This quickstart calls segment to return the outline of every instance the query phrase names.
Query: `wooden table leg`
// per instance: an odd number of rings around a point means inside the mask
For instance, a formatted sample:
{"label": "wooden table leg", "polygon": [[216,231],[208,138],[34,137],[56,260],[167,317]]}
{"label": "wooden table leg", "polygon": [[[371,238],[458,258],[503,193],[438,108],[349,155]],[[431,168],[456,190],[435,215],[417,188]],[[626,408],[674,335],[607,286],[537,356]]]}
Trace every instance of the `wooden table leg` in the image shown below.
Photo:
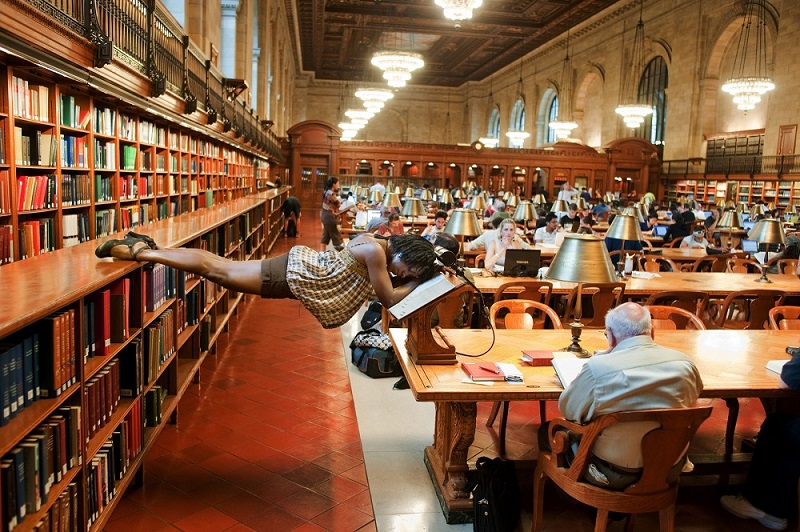
{"label": "wooden table leg", "polygon": [[425,448],[426,462],[446,519],[448,524],[470,522],[472,517],[472,502],[469,497],[467,456],[470,445],[474,442],[477,407],[475,402],[464,403],[458,402],[436,402],[436,419],[433,445]]}

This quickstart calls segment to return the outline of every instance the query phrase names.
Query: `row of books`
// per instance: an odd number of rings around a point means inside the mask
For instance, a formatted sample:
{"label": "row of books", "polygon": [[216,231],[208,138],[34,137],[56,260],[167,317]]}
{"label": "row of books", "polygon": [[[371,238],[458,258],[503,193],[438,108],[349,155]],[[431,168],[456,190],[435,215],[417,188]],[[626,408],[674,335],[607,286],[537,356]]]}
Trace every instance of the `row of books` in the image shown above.
{"label": "row of books", "polygon": [[96,237],[107,236],[117,231],[116,217],[117,215],[115,209],[106,209],[102,210],[95,211],[95,233]]}
{"label": "row of books", "polygon": [[135,199],[138,197],[139,185],[142,179],[132,175],[123,175],[119,177],[119,199]]}
{"label": "row of books", "polygon": [[119,125],[119,138],[126,139],[132,141],[137,141],[137,135],[136,118],[128,115],[120,114]]}
{"label": "row of books", "polygon": [[67,127],[85,129],[88,127],[91,116],[90,110],[87,105],[82,108],[77,104],[74,96],[62,93],[59,95],[60,103],[60,124]]}
{"label": "row of books", "polygon": [[12,225],[0,225],[0,265],[10,263],[14,261],[14,229]]}
{"label": "row of books", "polygon": [[146,204],[143,204],[138,206],[124,207],[120,208],[120,214],[122,230],[128,230],[142,225],[146,225],[151,222],[150,215],[150,205]]}
{"label": "row of books", "polygon": [[41,518],[37,523],[32,526],[31,532],[71,532],[79,530],[79,503],[78,499],[79,487],[78,482],[71,482],[59,495],[50,508]]}
{"label": "row of books", "polygon": [[168,394],[168,390],[166,388],[159,386],[154,386],[144,395],[145,415],[145,427],[157,427],[162,421],[162,412],[163,402],[166,398]]}
{"label": "row of books", "polygon": [[86,383],[85,390],[87,413],[87,427],[85,433],[85,437],[87,444],[93,436],[111,420],[113,413],[120,403],[120,366],[118,358],[111,360]]}
{"label": "row of books", "polygon": [[112,184],[112,179],[110,175],[95,174],[95,202],[110,201],[114,200]]}
{"label": "row of books", "polygon": [[94,138],[94,165],[96,169],[116,169],[116,162],[117,158],[116,151],[116,142],[98,139]]}
{"label": "row of books", "polygon": [[175,353],[176,337],[174,322],[174,312],[170,309],[164,312],[163,314],[143,331],[144,339],[144,355],[143,360],[144,364],[143,373],[148,382],[154,381],[158,377],[158,373],[163,365]]}
{"label": "row of books", "polygon": [[75,213],[73,214],[65,214],[62,218],[62,248],[70,247],[89,240],[90,239],[89,224],[89,218],[88,214],[82,213]]}
{"label": "row of books", "polygon": [[145,312],[154,312],[168,300],[176,296],[176,285],[177,283],[174,269],[162,264],[152,264],[144,270],[143,292],[145,297]]}
{"label": "row of books", "polygon": [[9,173],[7,170],[0,170],[0,215],[5,214],[11,214],[11,204],[12,206],[11,197],[12,192],[10,184]]}
{"label": "row of books", "polygon": [[42,175],[18,176],[17,181],[17,212],[55,208],[57,205],[57,197],[56,174]]}
{"label": "row of books", "polygon": [[2,513],[4,529],[12,530],[22,523],[26,515],[38,512],[48,501],[52,487],[64,477],[70,469],[81,465],[81,408],[77,406],[65,406],[60,408],[26,436],[0,460],[0,482],[2,486]]}
{"label": "row of books", "polygon": [[88,174],[76,174],[66,173],[61,176],[62,187],[61,190],[61,202],[62,206],[72,206],[90,204],[92,191],[91,178]]}
{"label": "row of books", "polygon": [[88,168],[89,164],[88,142],[86,137],[78,137],[71,135],[61,134],[60,143],[61,141],[61,148],[60,163],[62,167],[75,168]]}
{"label": "row of books", "polygon": [[121,148],[121,159],[122,163],[121,170],[130,170],[132,171],[136,169],[136,158],[138,150],[135,146],[129,145],[123,145]]}
{"label": "row of books", "polygon": [[28,119],[49,122],[50,116],[49,87],[45,85],[38,85],[13,75],[11,87],[12,107],[15,116]]}
{"label": "row of books", "polygon": [[35,220],[27,220],[19,223],[19,241],[20,255],[24,259],[44,254],[55,250],[55,220],[52,218],[43,218]]}
{"label": "row of books", "polygon": [[28,166],[39,166],[54,167],[56,162],[57,151],[55,135],[31,128],[24,128],[16,125],[14,129],[15,137],[14,149],[15,155],[15,161],[17,165]]}
{"label": "row of books", "polygon": [[113,109],[107,108],[96,107],[93,109],[94,125],[94,133],[109,136],[114,136],[115,130],[116,113]]}
{"label": "row of books", "polygon": [[114,431],[111,436],[92,459],[88,469],[86,482],[87,492],[87,528],[91,528],[117,493],[116,488],[117,482],[123,478],[131,462],[142,450],[142,424],[140,403],[138,397],[124,421]]}

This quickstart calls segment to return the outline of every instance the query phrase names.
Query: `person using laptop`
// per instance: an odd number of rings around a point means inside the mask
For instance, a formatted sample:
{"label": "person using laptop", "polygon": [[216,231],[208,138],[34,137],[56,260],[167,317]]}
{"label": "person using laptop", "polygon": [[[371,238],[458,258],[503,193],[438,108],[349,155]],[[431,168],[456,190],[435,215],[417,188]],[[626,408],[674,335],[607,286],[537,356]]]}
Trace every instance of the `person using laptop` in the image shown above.
{"label": "person using laptop", "polygon": [[537,229],[534,234],[534,244],[544,244],[555,245],[559,226],[558,218],[556,214],[551,212],[546,215],[544,219],[545,221],[545,225]]}
{"label": "person using laptop", "polygon": [[574,203],[569,204],[569,212],[560,218],[560,223],[562,227],[569,231],[576,232],[578,229],[580,222],[580,217],[578,213],[577,205]]}
{"label": "person using laptop", "polygon": [[438,233],[443,232],[447,219],[447,212],[441,210],[436,212],[433,222],[429,224],[421,234],[421,236],[432,242],[434,242]]}
{"label": "person using laptop", "polygon": [[492,238],[487,241],[486,250],[485,269],[491,271],[497,266],[503,266],[505,262],[505,253],[507,249],[531,249],[531,246],[522,240],[516,233],[516,223],[510,219],[504,219],[500,224],[498,228],[496,237]]}

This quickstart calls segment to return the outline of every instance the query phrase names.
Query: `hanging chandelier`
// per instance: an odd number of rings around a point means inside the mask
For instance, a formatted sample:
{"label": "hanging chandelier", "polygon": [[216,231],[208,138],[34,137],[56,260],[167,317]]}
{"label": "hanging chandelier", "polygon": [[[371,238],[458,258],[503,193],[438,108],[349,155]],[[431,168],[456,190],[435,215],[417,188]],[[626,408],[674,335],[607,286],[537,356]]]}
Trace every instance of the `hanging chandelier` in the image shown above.
{"label": "hanging chandelier", "polygon": [[435,0],[435,4],[443,9],[444,15],[445,17],[454,21],[457,29],[461,27],[461,21],[471,19],[473,14],[473,10],[479,8],[482,4],[482,0]]}
{"label": "hanging chandelier", "polygon": [[378,113],[384,106],[386,102],[395,96],[392,91],[388,89],[372,89],[362,88],[355,91],[355,96],[363,101],[363,105],[369,112]]}
{"label": "hanging chandelier", "polygon": [[411,78],[411,72],[424,66],[424,61],[419,53],[407,51],[381,51],[374,54],[371,61],[373,65],[384,71],[383,76],[391,87],[404,87]]}
{"label": "hanging chandelier", "polygon": [[645,64],[645,50],[644,25],[642,17],[643,4],[643,0],[640,6],[640,17],[635,32],[631,62],[625,95],[624,103],[618,106],[614,111],[621,116],[626,126],[633,129],[637,128],[643,124],[645,120],[653,111],[653,106],[638,102],[637,93],[638,84],[634,81],[641,75],[644,70]]}
{"label": "hanging chandelier", "polygon": [[554,133],[557,139],[562,139],[569,138],[572,131],[578,127],[578,124],[572,120],[571,103],[571,87],[572,73],[571,62],[569,52],[569,33],[568,31],[566,42],[566,53],[562,67],[561,78],[561,85],[559,88],[559,106],[557,120],[549,122],[548,126]]}
{"label": "hanging chandelier", "polygon": [[374,116],[374,113],[367,110],[362,110],[350,109],[345,112],[345,116],[349,118],[352,124],[361,125],[366,125],[370,119]]}
{"label": "hanging chandelier", "polygon": [[505,133],[508,138],[510,142],[514,147],[521,148],[523,145],[525,140],[530,137],[530,133],[523,131],[516,130],[512,130]]}
{"label": "hanging chandelier", "polygon": [[[733,96],[733,101],[739,109],[745,111],[752,110],[761,100],[762,95],[775,88],[773,79],[767,75],[766,40],[766,25],[764,0],[752,0],[747,3],[745,16],[743,20],[736,51],[731,77],[721,86],[722,90]],[[755,23],[754,36],[755,43],[753,53],[749,54],[752,60],[748,62],[748,53],[751,46],[751,27]]]}

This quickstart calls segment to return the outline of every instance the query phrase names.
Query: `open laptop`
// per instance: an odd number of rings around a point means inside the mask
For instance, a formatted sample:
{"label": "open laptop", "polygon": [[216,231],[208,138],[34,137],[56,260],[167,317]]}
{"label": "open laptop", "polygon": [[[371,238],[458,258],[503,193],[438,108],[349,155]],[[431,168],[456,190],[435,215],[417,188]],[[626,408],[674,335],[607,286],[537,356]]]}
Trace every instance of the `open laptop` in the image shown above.
{"label": "open laptop", "polygon": [[743,225],[743,229],[749,233],[750,230],[752,230],[756,223],[756,221],[744,221],[742,225]]}
{"label": "open laptop", "polygon": [[653,236],[660,237],[665,237],[669,228],[669,226],[665,225],[657,225],[653,227]]}
{"label": "open laptop", "polygon": [[741,241],[742,247],[742,251],[752,253],[758,252],[758,245],[757,241],[753,240],[744,239]]}
{"label": "open laptop", "polygon": [[381,209],[368,209],[367,212],[367,223],[374,218],[378,218],[381,217]]}
{"label": "open laptop", "polygon": [[506,252],[503,275],[513,277],[537,277],[540,266],[541,251],[536,249],[526,250],[508,249]]}

